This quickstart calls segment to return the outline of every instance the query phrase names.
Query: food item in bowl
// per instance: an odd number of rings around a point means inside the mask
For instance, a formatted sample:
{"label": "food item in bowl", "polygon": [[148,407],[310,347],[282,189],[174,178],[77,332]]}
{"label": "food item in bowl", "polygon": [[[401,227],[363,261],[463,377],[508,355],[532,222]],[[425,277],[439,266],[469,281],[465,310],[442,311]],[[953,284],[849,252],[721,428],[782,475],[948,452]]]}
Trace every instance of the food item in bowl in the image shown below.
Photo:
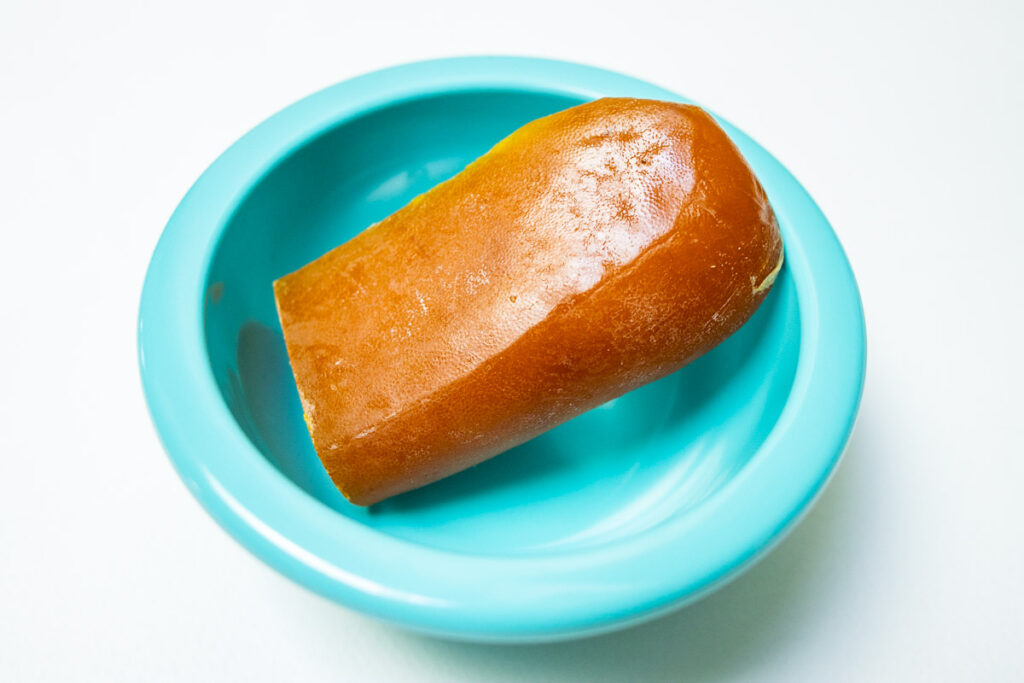
{"label": "food item in bowl", "polygon": [[675,371],[724,340],[754,313],[782,267],[783,249],[777,222],[763,189],[733,143],[708,114],[694,106],[647,100],[611,98],[595,101],[528,123],[458,174],[344,244],[273,284],[288,353],[315,449],[334,482],[351,502],[365,506],[451,475],[521,443],[593,407]]}

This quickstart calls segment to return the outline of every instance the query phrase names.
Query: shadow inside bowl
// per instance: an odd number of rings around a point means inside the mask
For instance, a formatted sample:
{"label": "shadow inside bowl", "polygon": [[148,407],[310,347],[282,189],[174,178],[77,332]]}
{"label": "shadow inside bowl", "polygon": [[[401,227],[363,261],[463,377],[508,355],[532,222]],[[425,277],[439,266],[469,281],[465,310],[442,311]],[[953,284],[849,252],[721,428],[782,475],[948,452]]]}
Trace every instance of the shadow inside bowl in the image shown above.
{"label": "shadow inside bowl", "polygon": [[629,393],[466,472],[367,509],[348,504],[328,479],[310,443],[275,313],[271,282],[336,246],[456,172],[511,131],[530,120],[579,103],[566,97],[518,91],[481,91],[420,98],[390,106],[334,128],[284,159],[243,199],[218,244],[210,270],[204,320],[210,364],[227,404],[252,443],[288,478],[331,509],[391,535],[433,547],[476,554],[513,555],[602,544],[651,527],[700,503],[725,483],[753,456],[778,418],[793,383],[800,342],[800,322],[795,287],[785,270],[759,311],[736,335],[682,371]]}

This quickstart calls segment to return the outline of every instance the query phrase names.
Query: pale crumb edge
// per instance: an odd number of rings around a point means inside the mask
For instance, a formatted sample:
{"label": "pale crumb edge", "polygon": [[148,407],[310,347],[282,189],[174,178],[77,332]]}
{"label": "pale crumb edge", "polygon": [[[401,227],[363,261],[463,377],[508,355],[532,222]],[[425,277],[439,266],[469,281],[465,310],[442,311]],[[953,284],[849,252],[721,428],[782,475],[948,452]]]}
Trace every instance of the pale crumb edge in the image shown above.
{"label": "pale crumb edge", "polygon": [[780,249],[780,255],[777,263],[771,272],[766,276],[762,282],[753,288],[753,295],[758,295],[770,288],[774,283],[784,263],[784,249]]}

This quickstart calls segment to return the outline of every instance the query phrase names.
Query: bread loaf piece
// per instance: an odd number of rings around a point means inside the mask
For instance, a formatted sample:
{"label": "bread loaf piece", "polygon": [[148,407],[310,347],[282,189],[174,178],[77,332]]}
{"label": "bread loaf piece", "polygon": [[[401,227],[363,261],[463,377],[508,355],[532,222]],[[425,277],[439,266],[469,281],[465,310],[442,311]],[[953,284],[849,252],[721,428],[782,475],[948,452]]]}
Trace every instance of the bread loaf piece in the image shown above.
{"label": "bread loaf piece", "polygon": [[458,472],[523,442],[591,408],[678,369],[724,340],[749,318],[766,295],[782,265],[783,251],[778,225],[764,191],[734,144],[708,114],[694,106],[638,99],[601,99],[526,124],[461,172],[366,231],[274,284],[279,316],[306,419],[318,455],[338,488],[353,504],[368,505]]}

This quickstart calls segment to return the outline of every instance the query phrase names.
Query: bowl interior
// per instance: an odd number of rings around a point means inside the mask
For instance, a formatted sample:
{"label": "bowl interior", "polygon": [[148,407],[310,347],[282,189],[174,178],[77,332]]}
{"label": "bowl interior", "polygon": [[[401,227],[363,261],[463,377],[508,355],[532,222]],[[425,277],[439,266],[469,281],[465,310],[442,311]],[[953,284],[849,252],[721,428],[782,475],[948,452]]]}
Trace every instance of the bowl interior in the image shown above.
{"label": "bowl interior", "polygon": [[242,200],[216,246],[206,284],[205,335],[211,367],[225,402],[257,450],[304,491],[339,513],[384,533],[430,547],[480,555],[524,555],[565,551],[604,543],[648,529],[690,509],[724,486],[752,457],[778,419],[793,383],[800,344],[800,320],[795,289],[786,269],[754,318],[725,343],[678,373],[630,393],[468,471],[366,509],[350,505],[332,485],[313,450],[303,419],[274,306],[271,281],[321,255],[457,172],[507,134],[532,119],[581,103],[580,99],[520,90],[487,90],[427,96],[386,106],[333,127],[280,161]]}

